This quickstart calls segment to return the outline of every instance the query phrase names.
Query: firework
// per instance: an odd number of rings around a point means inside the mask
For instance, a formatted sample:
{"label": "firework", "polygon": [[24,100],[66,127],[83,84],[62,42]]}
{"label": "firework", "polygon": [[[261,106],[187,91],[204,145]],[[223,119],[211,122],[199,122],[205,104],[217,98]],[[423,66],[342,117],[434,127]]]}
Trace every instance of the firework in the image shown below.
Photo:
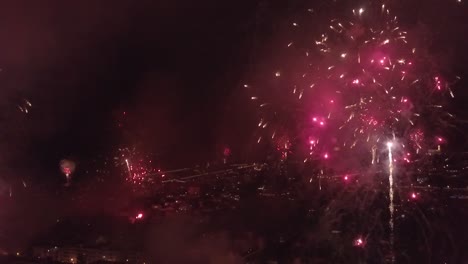
{"label": "firework", "polygon": [[142,219],[143,217],[143,213],[138,213],[135,218],[136,219]]}
{"label": "firework", "polygon": [[[394,171],[393,164],[393,142],[389,142],[387,143],[388,151],[388,170],[389,178],[388,176],[389,184],[388,190],[389,200],[389,211],[390,217],[389,221],[390,235],[390,244],[392,252],[393,254],[394,240],[394,210],[395,212],[394,205],[394,186],[393,169]],[[394,258],[392,258],[392,263],[394,262]]]}
{"label": "firework", "polygon": [[365,242],[363,238],[359,237],[355,239],[353,243],[354,246],[359,247],[363,247],[365,246]]}
{"label": "firework", "polygon": [[[427,48],[408,32],[386,5],[372,2],[366,5],[349,10],[339,17],[330,18],[326,27],[321,28],[321,33],[310,39],[306,23],[294,23],[292,31],[299,39],[285,41],[286,58],[282,62],[286,68],[275,68],[270,74],[270,79],[261,85],[244,85],[252,91],[251,100],[258,108],[259,118],[258,128],[259,132],[258,143],[264,144],[270,140],[280,154],[282,161],[294,156],[318,166],[318,190],[322,191],[321,179],[340,178],[348,190],[354,184],[360,186],[353,191],[345,192],[346,199],[340,200],[336,192],[325,210],[330,217],[324,226],[329,225],[345,211],[352,215],[364,207],[362,202],[367,202],[367,206],[388,212],[389,221],[384,224],[388,235],[386,247],[390,253],[390,262],[395,262],[395,238],[398,215],[397,205],[398,197],[396,176],[397,168],[417,161],[431,153],[440,152],[447,139],[439,134],[454,120],[454,116],[445,110],[446,101],[454,97],[449,79],[441,74],[434,59],[428,55]],[[361,237],[354,238],[353,246],[369,248],[374,235],[369,232],[365,239]],[[377,223],[380,215],[371,213],[358,217],[361,223]],[[388,206],[377,207],[378,196],[388,198]],[[328,167],[339,173],[337,177],[328,175]],[[382,171],[388,176],[386,185],[381,183]],[[412,200],[418,199],[418,194],[413,192],[409,195]]]}
{"label": "firework", "polygon": [[64,159],[60,161],[60,168],[63,174],[65,175],[66,179],[66,185],[69,185],[71,180],[71,175],[74,171],[76,166],[74,162],[70,160],[66,159]]}
{"label": "firework", "polygon": [[128,148],[118,148],[118,155],[114,159],[116,166],[122,168],[123,173],[125,180],[133,186],[135,190],[142,188],[146,186],[154,183],[154,177],[159,175],[160,170],[154,167],[153,161],[151,155],[144,154],[137,151],[136,148]]}
{"label": "firework", "polygon": [[[448,82],[433,66],[434,60],[426,55],[425,48],[415,42],[386,6],[369,4],[369,6],[356,8],[341,17],[329,20],[328,27],[312,41],[303,37],[305,44],[300,45],[300,41],[289,41],[286,47],[292,54],[290,61],[294,62],[285,69],[277,69],[271,74],[273,86],[267,91],[258,90],[251,98],[259,107],[260,119],[257,127],[262,131],[258,143],[264,142],[260,139],[271,139],[284,157],[290,150],[285,144],[299,143],[308,145],[308,151],[302,152],[306,161],[311,159],[332,160],[354,153],[366,152],[371,164],[379,163],[379,155],[386,150],[385,141],[394,140],[395,159],[410,162],[409,156],[421,155],[438,145],[440,150],[441,139],[434,142],[433,133],[443,129],[445,124],[454,117],[443,109],[444,101],[454,95]],[[295,23],[292,30],[297,31],[299,27]],[[312,47],[306,43],[313,43]]]}
{"label": "firework", "polygon": [[22,99],[20,103],[17,106],[20,111],[26,114],[28,114],[30,110],[32,107],[32,105],[30,101],[26,99]]}

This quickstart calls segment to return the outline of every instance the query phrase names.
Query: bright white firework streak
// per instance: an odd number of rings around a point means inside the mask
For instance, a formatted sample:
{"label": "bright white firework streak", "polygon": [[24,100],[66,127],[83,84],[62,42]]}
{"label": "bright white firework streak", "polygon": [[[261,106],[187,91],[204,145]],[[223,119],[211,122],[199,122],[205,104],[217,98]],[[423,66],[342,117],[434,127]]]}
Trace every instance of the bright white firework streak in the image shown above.
{"label": "bright white firework streak", "polygon": [[66,180],[65,186],[69,186],[71,184],[71,180],[70,173],[67,173],[65,174]]}
{"label": "bright white firework streak", "polygon": [[130,165],[128,159],[125,159],[126,165],[127,165],[128,173],[131,180],[132,176]]}
{"label": "bright white firework streak", "polygon": [[392,151],[393,143],[388,141],[387,145],[388,149],[389,169],[389,197],[390,201],[389,206],[390,220],[389,218],[390,235],[391,257],[391,261],[393,264],[395,260],[394,257],[393,253],[394,243],[394,203],[393,176],[393,162]]}
{"label": "bright white firework streak", "polygon": [[376,162],[376,153],[377,147],[374,145],[372,148],[372,159],[371,164],[375,164]]}

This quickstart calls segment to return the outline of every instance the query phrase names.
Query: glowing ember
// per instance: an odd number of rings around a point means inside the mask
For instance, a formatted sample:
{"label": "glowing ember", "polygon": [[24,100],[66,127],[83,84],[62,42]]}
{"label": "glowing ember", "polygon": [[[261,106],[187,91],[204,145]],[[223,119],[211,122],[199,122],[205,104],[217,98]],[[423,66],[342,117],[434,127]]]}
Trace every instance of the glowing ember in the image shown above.
{"label": "glowing ember", "polygon": [[355,239],[353,243],[354,246],[359,247],[363,247],[365,245],[365,241],[360,237],[359,237]]}

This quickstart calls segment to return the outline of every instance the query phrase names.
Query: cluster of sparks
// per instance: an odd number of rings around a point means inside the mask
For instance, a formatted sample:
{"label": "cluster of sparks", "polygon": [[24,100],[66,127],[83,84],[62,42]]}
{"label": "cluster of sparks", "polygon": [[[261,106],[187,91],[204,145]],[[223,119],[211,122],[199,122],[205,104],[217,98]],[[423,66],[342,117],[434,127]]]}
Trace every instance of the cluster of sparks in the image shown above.
{"label": "cluster of sparks", "polygon": [[18,104],[17,105],[17,106],[19,110],[20,111],[26,114],[28,114],[30,110],[32,107],[32,103],[27,99],[22,99],[20,103]]}
{"label": "cluster of sparks", "polygon": [[[446,99],[454,96],[448,81],[443,78],[433,66],[433,60],[423,51],[425,47],[418,47],[404,29],[399,25],[397,17],[391,14],[385,3],[378,6],[373,5],[352,10],[342,18],[330,19],[328,28],[313,41],[312,46],[290,42],[286,48],[303,55],[293,59],[295,64],[284,71],[275,71],[272,75],[277,88],[261,92],[250,98],[258,104],[261,115],[258,126],[263,131],[258,139],[259,144],[265,138],[270,138],[285,157],[289,151],[292,142],[306,144],[307,152],[304,156],[304,162],[311,159],[330,159],[345,151],[354,150],[372,153],[372,163],[377,162],[381,152],[386,152],[386,143],[391,140],[400,153],[394,156],[395,160],[410,162],[413,155],[420,154],[445,142],[444,138],[438,135],[443,129],[443,124],[454,118],[443,106]],[[302,26],[296,22],[292,26],[295,31]]]}
{"label": "cluster of sparks", "polygon": [[[135,187],[143,187],[147,184],[151,184],[153,181],[153,176],[160,173],[160,169],[156,169],[150,156],[142,154],[136,151],[135,148],[119,148],[119,155],[115,159],[116,165],[123,167],[125,172],[125,180]],[[160,176],[164,177],[163,175]]]}
{"label": "cluster of sparks", "polygon": [[[363,165],[362,161],[371,166],[381,163],[387,165],[388,181],[389,242],[391,249],[392,262],[394,262],[395,196],[395,183],[394,174],[397,165],[411,163],[433,151],[439,151],[446,140],[441,134],[453,120],[454,116],[444,109],[445,102],[454,96],[449,79],[443,76],[424,45],[417,41],[422,38],[408,33],[385,4],[371,2],[366,6],[350,10],[341,18],[331,18],[326,29],[312,40],[307,37],[307,26],[296,22],[292,23],[293,33],[299,35],[299,41],[289,41],[285,48],[291,52],[292,56],[282,61],[285,68],[273,71],[268,89],[261,86],[251,98],[259,108],[260,119],[258,125],[260,132],[257,142],[270,142],[281,154],[281,159],[286,160],[292,151],[305,162],[318,161],[326,167],[338,170],[340,166],[335,161],[346,162],[346,182],[350,180],[349,169],[355,170],[354,165]],[[367,241],[362,237],[357,237],[352,245],[363,248]],[[418,200],[418,193],[410,192],[409,200]],[[258,86],[246,84],[245,87],[255,90]],[[351,164],[349,160],[360,159],[358,164]],[[388,155],[388,160],[381,156]]]}

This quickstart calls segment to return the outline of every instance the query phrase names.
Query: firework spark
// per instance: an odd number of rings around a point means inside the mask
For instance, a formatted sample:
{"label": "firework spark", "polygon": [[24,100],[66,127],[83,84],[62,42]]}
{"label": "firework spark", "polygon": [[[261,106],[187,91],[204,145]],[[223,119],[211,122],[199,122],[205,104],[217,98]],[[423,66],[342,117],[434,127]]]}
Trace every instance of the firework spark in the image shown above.
{"label": "firework spark", "polygon": [[389,203],[389,209],[390,217],[389,221],[390,233],[390,243],[392,254],[392,264],[394,261],[393,255],[394,239],[394,186],[393,169],[394,171],[393,164],[393,142],[389,142],[387,143],[388,151],[388,162],[389,162],[388,166],[389,176],[388,178],[389,182],[389,186],[388,190],[390,202]]}

